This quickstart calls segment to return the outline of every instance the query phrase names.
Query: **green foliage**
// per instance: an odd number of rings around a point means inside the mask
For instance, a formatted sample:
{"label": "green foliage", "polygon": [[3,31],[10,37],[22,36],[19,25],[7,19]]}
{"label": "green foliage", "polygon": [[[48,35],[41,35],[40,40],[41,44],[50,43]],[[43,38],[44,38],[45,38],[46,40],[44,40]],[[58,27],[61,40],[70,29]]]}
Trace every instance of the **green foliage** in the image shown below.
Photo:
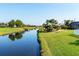
{"label": "green foliage", "polygon": [[59,23],[54,19],[49,19],[51,20],[46,20],[46,23],[43,24],[44,30],[47,32],[53,31],[55,29],[59,30],[58,29],[59,26],[57,24]]}
{"label": "green foliage", "polygon": [[73,20],[64,20],[64,25],[70,26],[68,25],[73,22]]}
{"label": "green foliage", "polygon": [[15,20],[17,21],[11,20],[12,21],[8,22],[8,26],[11,27],[20,27],[25,26],[22,22],[21,20]]}
{"label": "green foliage", "polygon": [[61,29],[68,29],[68,26],[64,25],[61,25]]}
{"label": "green foliage", "polygon": [[18,27],[22,27],[23,24],[21,20],[16,20],[15,24],[17,28]]}
{"label": "green foliage", "polygon": [[46,23],[51,23],[53,25],[59,23],[54,19],[49,19],[51,20],[47,20]]}
{"label": "green foliage", "polygon": [[57,25],[56,25],[53,27],[57,30],[61,29],[61,26]]}
{"label": "green foliage", "polygon": [[71,29],[70,24],[71,22],[72,24],[73,20],[64,20],[64,27],[67,29]]}
{"label": "green foliage", "polygon": [[52,26],[48,24],[43,24],[44,29],[47,33],[48,32],[52,31]]}
{"label": "green foliage", "polygon": [[15,23],[15,21],[14,20],[10,20],[12,21],[8,22],[9,27],[14,27]]}

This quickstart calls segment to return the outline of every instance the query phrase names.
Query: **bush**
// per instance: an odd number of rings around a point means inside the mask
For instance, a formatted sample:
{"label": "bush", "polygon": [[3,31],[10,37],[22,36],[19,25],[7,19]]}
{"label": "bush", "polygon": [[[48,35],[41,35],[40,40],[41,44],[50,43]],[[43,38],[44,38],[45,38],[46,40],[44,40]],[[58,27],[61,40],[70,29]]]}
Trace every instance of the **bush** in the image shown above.
{"label": "bush", "polygon": [[68,26],[64,25],[61,25],[61,29],[68,29]]}

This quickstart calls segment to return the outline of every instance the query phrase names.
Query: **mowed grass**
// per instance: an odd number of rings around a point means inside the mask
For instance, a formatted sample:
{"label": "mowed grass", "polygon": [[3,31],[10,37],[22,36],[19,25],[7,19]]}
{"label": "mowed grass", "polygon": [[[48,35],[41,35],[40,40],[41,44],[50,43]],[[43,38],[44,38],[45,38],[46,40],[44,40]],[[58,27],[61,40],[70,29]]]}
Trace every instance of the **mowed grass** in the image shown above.
{"label": "mowed grass", "polygon": [[22,27],[25,29],[31,30],[35,29],[35,27]]}
{"label": "mowed grass", "polygon": [[35,28],[36,27],[23,27],[19,28],[0,28],[0,36],[5,35],[11,33],[23,31],[26,29],[31,30]]}
{"label": "mowed grass", "polygon": [[41,42],[41,47],[43,52],[41,54],[44,56],[50,56],[48,55],[57,56],[79,56],[79,37],[77,37],[74,35],[73,34],[73,30],[62,30],[64,31],[55,32],[41,33],[39,33],[39,38]]}
{"label": "mowed grass", "polygon": [[0,28],[0,36],[3,35],[15,32],[25,31],[24,30],[23,28]]}

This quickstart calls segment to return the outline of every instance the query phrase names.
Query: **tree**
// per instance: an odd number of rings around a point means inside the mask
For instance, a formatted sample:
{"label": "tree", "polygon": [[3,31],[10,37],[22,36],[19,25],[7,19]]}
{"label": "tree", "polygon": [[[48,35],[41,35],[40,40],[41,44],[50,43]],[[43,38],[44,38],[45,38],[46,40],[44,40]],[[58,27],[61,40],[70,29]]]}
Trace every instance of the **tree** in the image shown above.
{"label": "tree", "polygon": [[46,22],[51,23],[53,26],[53,24],[57,24],[58,23],[57,20],[53,19],[49,19],[51,20],[47,20]]}
{"label": "tree", "polygon": [[69,24],[73,22],[73,20],[64,20],[64,25],[69,26]]}
{"label": "tree", "polygon": [[52,25],[50,24],[45,24],[44,22],[43,27],[44,27],[44,31],[48,32],[52,31]]}
{"label": "tree", "polygon": [[43,24],[44,30],[48,32],[54,30],[55,29],[59,29],[57,27],[59,26],[57,24],[59,23],[54,19],[49,19],[51,20],[46,20],[46,23]]}
{"label": "tree", "polygon": [[56,29],[58,25],[56,24],[58,24],[57,20],[53,19],[52,19],[45,21],[49,23],[47,24],[51,24],[53,29],[55,28]]}
{"label": "tree", "polygon": [[21,27],[23,24],[21,20],[16,20],[15,24],[17,28],[18,27]]}
{"label": "tree", "polygon": [[9,27],[14,27],[15,23],[15,21],[14,20],[10,20],[12,21],[8,22]]}
{"label": "tree", "polygon": [[64,25],[66,28],[70,28],[70,26],[69,26],[71,22],[72,24],[73,20],[64,20]]}

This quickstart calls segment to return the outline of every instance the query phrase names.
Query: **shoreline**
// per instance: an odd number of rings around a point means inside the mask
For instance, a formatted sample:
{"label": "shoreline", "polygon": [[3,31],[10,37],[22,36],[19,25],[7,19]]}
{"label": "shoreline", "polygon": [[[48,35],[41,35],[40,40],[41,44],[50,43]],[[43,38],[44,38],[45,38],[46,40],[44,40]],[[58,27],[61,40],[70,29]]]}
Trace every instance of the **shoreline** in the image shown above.
{"label": "shoreline", "polygon": [[[6,29],[5,32],[0,32],[0,36],[2,36],[7,35],[12,33],[25,31],[26,30],[22,28],[0,28],[4,30],[5,29]],[[7,33],[7,30],[10,29],[11,32],[8,31]],[[15,31],[12,31],[13,30]]]}

